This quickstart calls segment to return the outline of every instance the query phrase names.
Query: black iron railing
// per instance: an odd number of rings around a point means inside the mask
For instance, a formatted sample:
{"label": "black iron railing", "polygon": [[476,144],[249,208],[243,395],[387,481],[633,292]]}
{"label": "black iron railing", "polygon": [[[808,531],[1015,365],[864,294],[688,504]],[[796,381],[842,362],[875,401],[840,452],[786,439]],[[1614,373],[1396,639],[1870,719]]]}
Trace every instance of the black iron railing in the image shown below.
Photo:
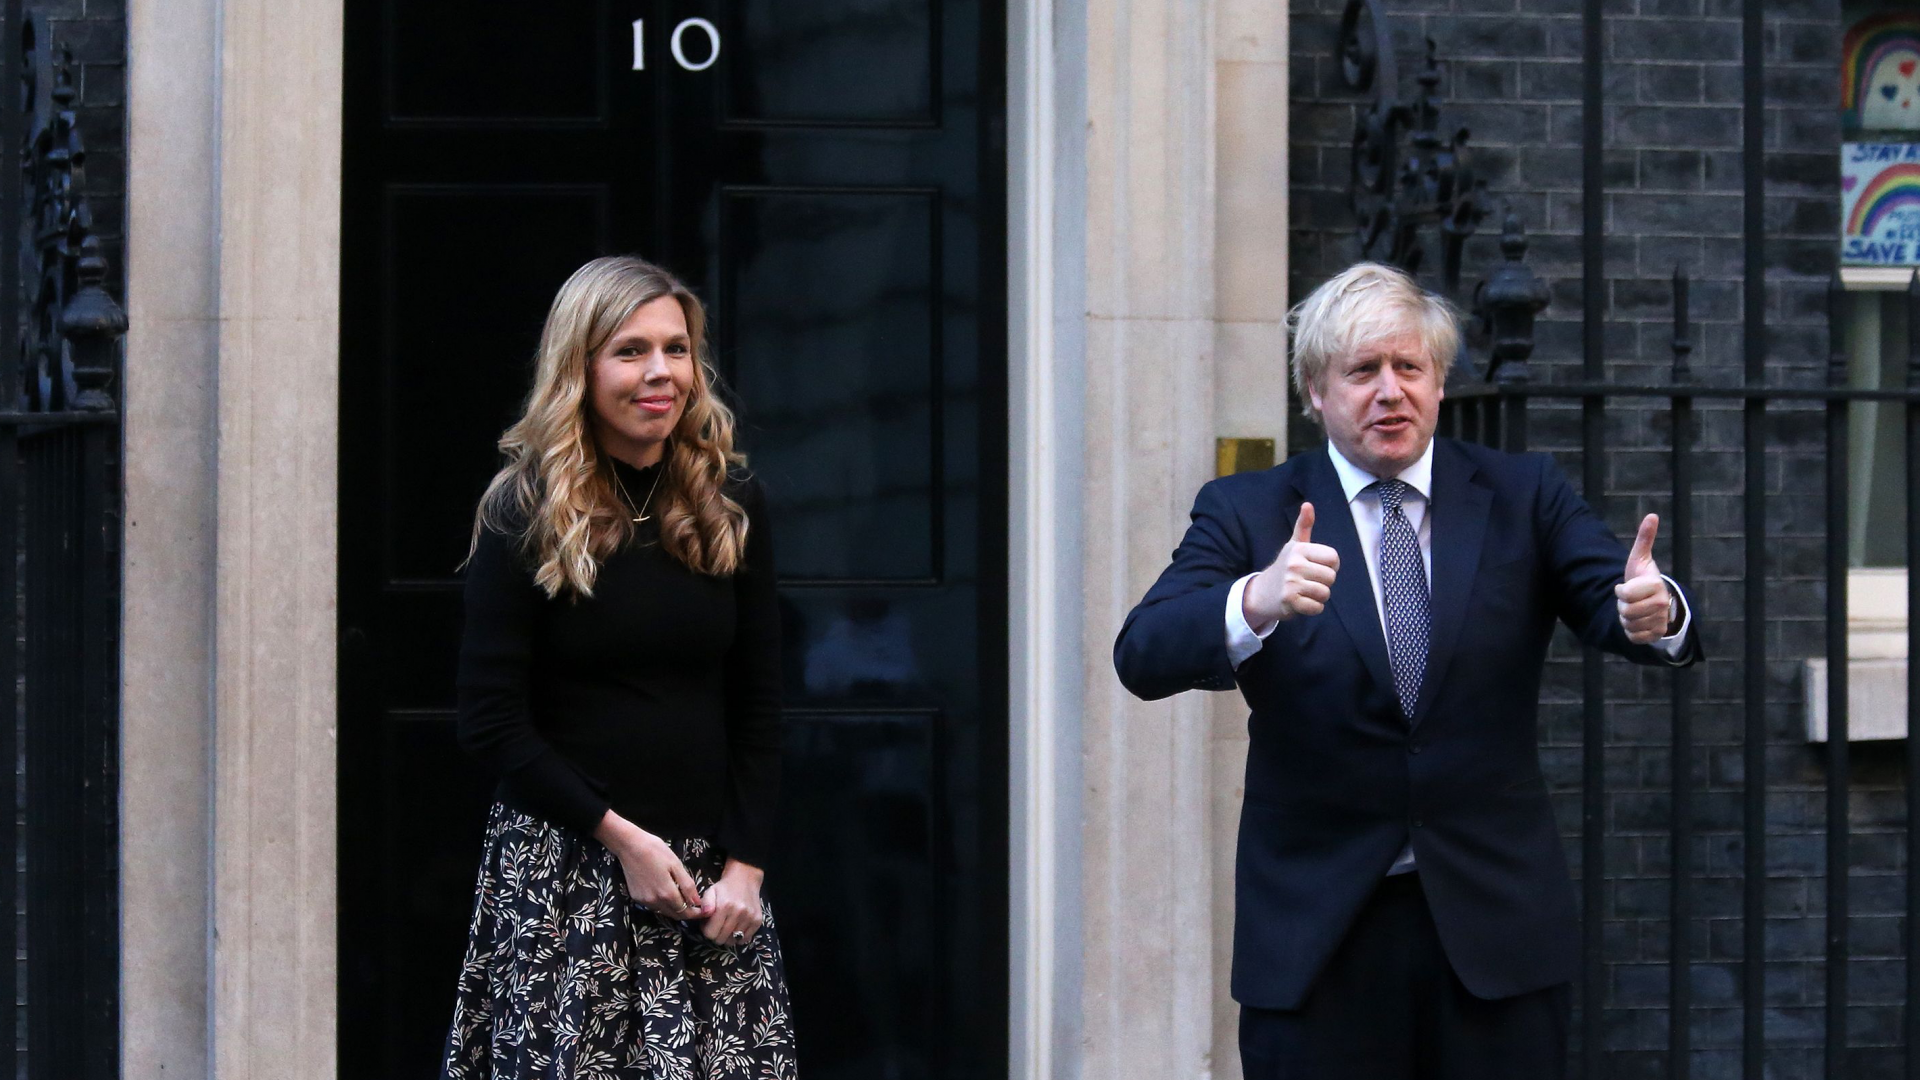
{"label": "black iron railing", "polygon": [[[1507,260],[1473,290],[1478,365],[1460,364],[1442,407],[1442,434],[1523,451],[1551,411],[1553,443],[1569,442],[1565,422],[1577,414],[1582,488],[1594,505],[1603,504],[1611,459],[1606,420],[1622,406],[1669,422],[1671,508],[1663,527],[1677,578],[1695,570],[1695,481],[1702,460],[1696,424],[1737,408],[1741,415],[1740,529],[1716,518],[1713,536],[1743,549],[1738,653],[1721,659],[1739,663],[1741,855],[1739,1073],[1748,1080],[1771,1076],[1769,1021],[1780,1014],[1768,996],[1768,746],[1770,605],[1784,618],[1795,614],[1769,598],[1774,573],[1803,571],[1802,566],[1770,566],[1768,465],[1784,448],[1769,444],[1768,425],[1790,413],[1824,410],[1826,743],[1822,757],[1825,841],[1824,983],[1807,994],[1824,1010],[1823,1073],[1830,1080],[1849,1076],[1849,861],[1853,851],[1849,811],[1854,750],[1849,739],[1848,596],[1849,427],[1852,410],[1870,402],[1905,406],[1909,732],[1920,728],[1920,475],[1920,278],[1907,297],[1911,346],[1903,387],[1851,387],[1837,278],[1830,302],[1831,350],[1823,379],[1802,387],[1768,380],[1766,185],[1766,6],[1754,0],[1741,4],[1744,191],[1742,251],[1744,361],[1738,385],[1707,385],[1693,371],[1688,279],[1676,271],[1671,369],[1667,381],[1613,382],[1607,372],[1605,1],[1582,0],[1581,360],[1576,377],[1542,386],[1528,378],[1534,318],[1548,299],[1546,284],[1524,266],[1525,232],[1509,211],[1501,241]],[[1346,0],[1334,56],[1349,88],[1372,97],[1355,111],[1349,186],[1357,252],[1418,272],[1428,267],[1426,234],[1437,233],[1442,289],[1457,293],[1465,244],[1493,202],[1470,167],[1465,129],[1450,132],[1440,118],[1438,50],[1430,39],[1412,99],[1403,99],[1383,0]],[[1607,893],[1617,880],[1608,867],[1607,681],[1601,655],[1588,649],[1580,660],[1580,806],[1584,969],[1579,997],[1578,1074],[1589,1080],[1611,1075]],[[1689,935],[1699,931],[1701,886],[1688,871],[1698,810],[1709,805],[1690,769],[1701,706],[1726,704],[1726,695],[1702,698],[1703,674],[1684,670],[1666,675],[1670,725],[1669,830],[1666,1077],[1679,1080],[1695,1075],[1693,951]],[[1906,865],[1904,1076],[1920,1077],[1920,735],[1905,742]]]}
{"label": "black iron railing", "polygon": [[0,24],[19,33],[17,49],[0,49],[0,85],[23,86],[22,109],[0,109],[0,145],[23,147],[19,170],[0,170],[0,219],[19,223],[0,232],[0,342],[16,342],[12,362],[0,362],[0,681],[16,695],[0,730],[0,799],[18,815],[18,827],[0,828],[0,956],[24,957],[24,988],[15,963],[0,964],[0,999],[14,1003],[11,1021],[29,1080],[116,1077],[119,1069],[118,816],[121,493],[120,344],[127,320],[106,289],[107,267],[85,194],[85,147],[76,121],[72,55],[54,46],[45,17],[6,0]]}
{"label": "black iron railing", "polygon": [[[1825,914],[1825,1051],[1829,1076],[1848,1076],[1850,789],[1848,642],[1849,509],[1854,479],[1849,472],[1849,412],[1860,402],[1905,404],[1906,554],[1909,569],[1920,568],[1920,274],[1916,274],[1905,297],[1910,335],[1903,387],[1874,388],[1850,386],[1844,290],[1836,274],[1829,290],[1830,353],[1822,386],[1713,386],[1696,383],[1690,364],[1689,280],[1675,272],[1671,382],[1634,384],[1594,380],[1540,385],[1528,380],[1525,357],[1508,360],[1494,381],[1469,375],[1450,385],[1442,407],[1440,433],[1516,451],[1529,447],[1529,406],[1548,402],[1580,406],[1586,497],[1598,506],[1605,493],[1604,474],[1595,469],[1607,459],[1603,423],[1609,407],[1626,400],[1670,415],[1670,514],[1661,531],[1672,541],[1672,575],[1685,582],[1694,572],[1695,403],[1708,400],[1738,401],[1746,412],[1748,431],[1763,430],[1772,405],[1820,402],[1825,414]],[[1746,926],[1744,1013],[1763,1033],[1766,1025],[1767,729],[1765,595],[1770,581],[1765,528],[1766,442],[1749,438],[1744,451],[1747,607],[1738,628],[1746,661],[1743,909]],[[1669,1076],[1689,1076],[1695,883],[1687,868],[1694,837],[1693,719],[1696,673],[1680,668],[1669,673],[1671,736],[1669,919]],[[1605,821],[1608,793],[1605,722],[1608,698],[1601,654],[1586,648],[1583,657],[1582,865],[1585,972],[1583,995],[1588,1061],[1598,1061],[1603,1047],[1607,960],[1602,932],[1608,876]],[[1920,763],[1920,737],[1905,742],[1907,899],[1906,928],[1908,1076],[1920,1069],[1920,884]],[[1907,731],[1920,733],[1920,618],[1920,572],[1908,573]],[[1759,1075],[1760,1056],[1750,1055],[1752,1075]]]}

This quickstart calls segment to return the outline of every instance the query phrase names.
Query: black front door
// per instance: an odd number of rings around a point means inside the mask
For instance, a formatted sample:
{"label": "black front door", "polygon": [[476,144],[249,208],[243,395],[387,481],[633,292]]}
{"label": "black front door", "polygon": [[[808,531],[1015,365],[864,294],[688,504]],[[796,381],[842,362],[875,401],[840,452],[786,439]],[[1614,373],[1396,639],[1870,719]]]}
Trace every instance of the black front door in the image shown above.
{"label": "black front door", "polygon": [[781,563],[788,653],[784,836],[768,881],[791,971],[803,1077],[985,1077],[1003,1073],[1006,1048],[1006,640],[1003,14],[992,0],[567,0],[348,0],[341,390],[340,1075],[368,1079],[430,1076],[437,1065],[468,920],[488,783],[454,746],[451,685],[459,618],[459,574],[475,499],[498,462],[492,445],[526,390],[535,338],[552,294],[571,269],[597,254],[636,251],[678,270],[712,307],[719,360],[742,417],[742,446],[769,490]]}

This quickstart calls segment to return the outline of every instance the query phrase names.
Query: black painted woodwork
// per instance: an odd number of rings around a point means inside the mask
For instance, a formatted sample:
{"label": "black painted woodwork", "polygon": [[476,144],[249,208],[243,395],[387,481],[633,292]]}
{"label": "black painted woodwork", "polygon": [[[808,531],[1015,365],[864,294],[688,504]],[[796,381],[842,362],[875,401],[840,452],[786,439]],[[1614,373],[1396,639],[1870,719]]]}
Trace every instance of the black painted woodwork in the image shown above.
{"label": "black painted woodwork", "polygon": [[[459,578],[473,502],[497,463],[493,443],[525,394],[534,342],[555,288],[576,265],[598,254],[635,251],[678,270],[710,305],[720,363],[742,416],[742,446],[768,487],[782,569],[789,711],[780,857],[767,876],[790,966],[802,1073],[808,1080],[1001,1076],[1006,1056],[1006,462],[1003,14],[991,0],[738,0],[668,3],[573,0],[531,8],[511,0],[348,0],[346,34],[340,549],[340,1070],[369,1080],[430,1075],[437,1065],[470,910],[488,782],[454,745],[451,728]],[[704,72],[683,70],[668,47],[675,25],[696,16],[720,29],[721,55]],[[645,71],[632,71],[632,20],[645,19]],[[683,40],[689,63],[710,58],[697,29]]]}

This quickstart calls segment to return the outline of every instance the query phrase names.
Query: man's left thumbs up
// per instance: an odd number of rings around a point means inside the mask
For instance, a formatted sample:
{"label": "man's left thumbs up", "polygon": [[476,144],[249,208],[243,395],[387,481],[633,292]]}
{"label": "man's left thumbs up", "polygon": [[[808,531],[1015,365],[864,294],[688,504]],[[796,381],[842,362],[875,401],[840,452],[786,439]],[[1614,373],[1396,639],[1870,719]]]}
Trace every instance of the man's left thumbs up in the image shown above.
{"label": "man's left thumbs up", "polygon": [[1642,521],[1625,565],[1622,581],[1615,589],[1620,621],[1630,640],[1638,644],[1648,644],[1668,635],[1675,605],[1666,582],[1662,577],[1653,556],[1653,547],[1659,523],[1657,514],[1648,514]]}

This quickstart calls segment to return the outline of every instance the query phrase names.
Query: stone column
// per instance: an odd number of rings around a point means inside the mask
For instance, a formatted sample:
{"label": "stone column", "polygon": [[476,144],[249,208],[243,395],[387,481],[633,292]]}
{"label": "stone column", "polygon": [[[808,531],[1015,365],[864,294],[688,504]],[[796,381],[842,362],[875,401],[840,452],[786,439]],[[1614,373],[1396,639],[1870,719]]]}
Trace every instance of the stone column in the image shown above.
{"label": "stone column", "polygon": [[222,7],[221,315],[216,616],[213,1013],[217,1078],[329,1077],[334,1074],[336,929],[335,800],[335,560],[342,11],[338,0],[287,5],[253,0]]}
{"label": "stone column", "polygon": [[1187,694],[1155,704],[1135,701],[1117,684],[1109,658],[1114,633],[1184,534],[1194,494],[1214,473],[1217,436],[1286,439],[1286,7],[1261,0],[1129,0],[1086,7],[1084,485],[1082,509],[1084,710],[1082,716],[1082,1021],[1079,1075],[1086,1077],[1237,1077],[1236,1008],[1226,994],[1232,923],[1233,844],[1243,786],[1246,711],[1237,694]]}
{"label": "stone column", "polygon": [[[1288,5],[1260,0],[1217,0],[1215,65],[1217,132],[1215,267],[1215,423],[1219,436],[1274,439],[1278,456],[1285,456],[1288,418],[1286,310],[1288,306],[1288,204],[1287,193]],[[1238,1008],[1229,995],[1233,902],[1233,867],[1247,746],[1247,709],[1238,693],[1211,695],[1211,832],[1213,919],[1213,1075],[1216,1080],[1238,1080],[1241,1074],[1237,1049]]]}
{"label": "stone column", "polygon": [[1119,686],[1109,660],[1113,634],[1181,537],[1194,492],[1212,474],[1214,429],[1215,118],[1213,4],[1172,0],[1119,0],[1087,7],[1084,579],[1085,710],[1082,725],[1084,831],[1081,879],[1084,949],[1081,1077],[1162,1079],[1206,1075],[1212,1034],[1212,855],[1209,842],[1209,709],[1203,696],[1191,694],[1156,703],[1136,701]]}
{"label": "stone column", "polygon": [[129,16],[132,73],[129,189],[128,512],[125,705],[125,1074],[231,1078],[330,1077],[335,1073],[335,577],[341,17],[339,0],[288,5],[262,0],[135,0]]}
{"label": "stone column", "polygon": [[137,0],[129,6],[128,187],[125,420],[125,575],[122,666],[121,871],[122,951],[122,1076],[209,1076],[208,993],[211,744],[216,378],[218,339],[218,5],[210,0]]}

